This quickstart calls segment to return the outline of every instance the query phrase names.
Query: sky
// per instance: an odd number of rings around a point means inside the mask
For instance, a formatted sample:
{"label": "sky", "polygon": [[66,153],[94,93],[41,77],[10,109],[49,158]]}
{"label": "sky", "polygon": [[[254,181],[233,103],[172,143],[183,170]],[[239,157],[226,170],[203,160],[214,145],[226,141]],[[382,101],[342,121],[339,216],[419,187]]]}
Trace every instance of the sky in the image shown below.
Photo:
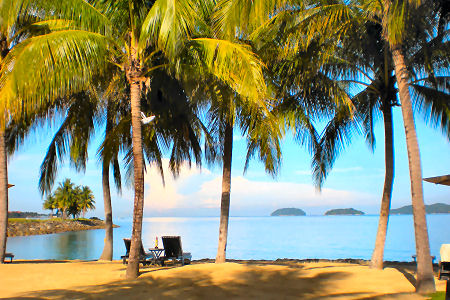
{"label": "sky", "polygon": [[[292,207],[301,208],[309,215],[323,215],[327,210],[337,208],[354,208],[363,211],[367,214],[378,214],[384,179],[384,132],[381,118],[376,125],[376,147],[374,153],[369,149],[362,136],[354,136],[352,144],[346,147],[337,160],[320,193],[315,189],[312,181],[310,165],[311,157],[305,148],[294,141],[289,132],[282,142],[282,165],[276,178],[265,174],[263,165],[254,159],[245,175],[243,170],[246,153],[246,143],[243,137],[235,132],[233,154],[230,216],[267,216],[277,208]],[[148,168],[145,177],[145,200],[144,217],[167,216],[220,216],[221,166],[209,167],[204,163],[202,168],[184,166],[178,178],[174,179],[166,170],[165,186],[154,168]],[[38,189],[39,169],[53,135],[57,128],[58,123],[51,128],[34,132],[20,149],[10,158],[8,168],[9,182],[16,185],[9,190],[9,211],[49,212],[42,209],[43,200]],[[440,130],[425,124],[421,115],[415,114],[416,126],[421,156],[423,178],[450,174],[450,144]],[[411,204],[411,196],[405,136],[400,107],[394,107],[395,178],[392,199],[392,209]],[[69,178],[77,185],[88,185],[94,192],[96,209],[88,213],[87,217],[104,217],[101,178],[101,166],[96,155],[98,144],[102,137],[99,133],[90,147],[88,164],[85,173],[79,175],[66,164],[60,168],[56,182]],[[120,195],[111,183],[113,218],[132,218],[133,200],[133,189],[125,186]],[[431,204],[439,202],[450,204],[450,187],[423,182],[425,204]],[[169,159],[163,159],[166,167]]]}

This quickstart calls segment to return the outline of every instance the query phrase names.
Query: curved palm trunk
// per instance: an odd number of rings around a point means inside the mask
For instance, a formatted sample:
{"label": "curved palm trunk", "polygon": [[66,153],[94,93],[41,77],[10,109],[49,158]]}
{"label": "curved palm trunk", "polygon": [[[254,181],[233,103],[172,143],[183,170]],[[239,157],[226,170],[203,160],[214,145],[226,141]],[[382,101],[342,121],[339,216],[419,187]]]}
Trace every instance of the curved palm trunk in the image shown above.
{"label": "curved palm trunk", "polygon": [[7,162],[7,156],[5,138],[5,132],[0,128],[0,263],[4,263],[4,258],[6,250],[7,236],[8,214],[8,185]]}
{"label": "curved palm trunk", "polygon": [[227,233],[228,234],[229,211],[230,205],[231,177],[232,150],[233,144],[233,126],[231,122],[227,122],[225,129],[223,163],[222,193],[221,200],[221,212],[220,219],[219,236],[218,249],[216,258],[215,263],[224,263],[226,259]]}
{"label": "curved palm trunk", "polygon": [[113,253],[113,236],[112,209],[110,192],[109,177],[109,163],[104,162],[102,170],[102,176],[103,198],[104,202],[105,224],[105,233],[104,246],[103,251],[100,257],[100,260],[112,261]]}
{"label": "curved palm trunk", "polygon": [[384,250],[388,224],[391,201],[392,191],[394,176],[393,128],[392,123],[392,108],[390,105],[386,105],[383,111],[385,135],[385,180],[381,204],[379,220],[375,246],[372,256],[370,266],[372,268],[379,269],[383,269],[383,264]]}
{"label": "curved palm trunk", "polygon": [[129,259],[126,274],[126,278],[131,279],[137,278],[139,274],[139,254],[141,242],[142,227],[144,196],[144,179],[143,166],[144,162],[143,158],[141,125],[140,108],[140,83],[139,79],[140,71],[135,48],[131,50],[132,59],[129,74],[131,101],[132,129],[132,136],[134,171],[134,182],[135,194],[134,201],[133,224]]}
{"label": "curved palm trunk", "polygon": [[392,48],[392,54],[398,86],[406,137],[411,184],[411,189],[413,212],[416,244],[417,266],[416,292],[425,294],[435,292],[435,287],[432,263],[430,251],[425,209],[422,186],[422,175],[419,148],[416,133],[411,100],[408,87],[408,75],[405,60],[400,46]]}

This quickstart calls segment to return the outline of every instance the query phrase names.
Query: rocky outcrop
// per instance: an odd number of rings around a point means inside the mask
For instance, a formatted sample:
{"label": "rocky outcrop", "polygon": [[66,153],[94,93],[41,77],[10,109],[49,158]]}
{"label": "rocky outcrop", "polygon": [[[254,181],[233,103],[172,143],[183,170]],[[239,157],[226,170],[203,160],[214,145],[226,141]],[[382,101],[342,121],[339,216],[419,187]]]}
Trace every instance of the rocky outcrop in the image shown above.
{"label": "rocky outcrop", "polygon": [[[89,220],[85,219],[79,220],[63,220],[59,219],[51,220],[31,220],[25,219],[23,220],[13,220],[8,222],[8,237],[21,236],[35,235],[46,234],[59,233],[69,231],[74,231],[96,229],[103,229],[105,225],[102,220]],[[114,227],[118,227],[117,225],[113,225]]]}

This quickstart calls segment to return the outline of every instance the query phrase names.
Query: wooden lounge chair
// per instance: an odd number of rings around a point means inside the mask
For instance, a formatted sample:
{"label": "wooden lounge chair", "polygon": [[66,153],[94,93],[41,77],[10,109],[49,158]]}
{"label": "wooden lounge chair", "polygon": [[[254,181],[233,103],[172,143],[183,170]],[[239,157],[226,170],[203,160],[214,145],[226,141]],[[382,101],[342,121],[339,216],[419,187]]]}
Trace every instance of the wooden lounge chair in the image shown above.
{"label": "wooden lounge chair", "polygon": [[[141,240],[140,251],[140,258],[139,262],[143,264],[144,265],[150,265],[150,264],[155,262],[155,258],[153,254],[151,253],[146,253],[143,246],[142,242]],[[126,254],[120,257],[122,258],[123,264],[127,264],[128,262],[129,255],[131,246],[131,240],[126,238],[125,237],[124,242],[126,249]]]}
{"label": "wooden lounge chair", "polygon": [[183,252],[181,242],[180,236],[163,236],[162,239],[165,255],[159,259],[162,266],[166,260],[180,261],[182,265],[186,264],[190,264],[192,258],[191,253],[187,252]]}

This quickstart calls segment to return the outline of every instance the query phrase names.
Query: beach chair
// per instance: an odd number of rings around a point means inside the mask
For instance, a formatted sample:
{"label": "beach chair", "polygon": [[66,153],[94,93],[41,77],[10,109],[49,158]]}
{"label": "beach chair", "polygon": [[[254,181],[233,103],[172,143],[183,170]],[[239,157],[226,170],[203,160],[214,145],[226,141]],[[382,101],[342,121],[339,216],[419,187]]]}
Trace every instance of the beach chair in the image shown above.
{"label": "beach chair", "polygon": [[14,254],[10,253],[5,253],[4,259],[9,258],[11,263],[12,263],[13,257],[14,259]]}
{"label": "beach chair", "polygon": [[[143,246],[142,242],[141,240],[140,251],[140,258],[139,262],[143,264],[145,266],[155,262],[155,258],[153,254],[151,253],[146,253]],[[123,240],[126,248],[126,254],[120,257],[122,258],[123,264],[127,264],[128,262],[131,245],[131,239],[124,238]]]}
{"label": "beach chair", "polygon": [[440,250],[440,257],[441,259],[439,263],[439,272],[438,279],[441,280],[446,280],[446,295],[445,299],[448,300],[450,299],[450,244],[442,244]]}
{"label": "beach chair", "polygon": [[183,252],[181,242],[180,236],[163,236],[162,239],[165,255],[159,259],[162,266],[163,266],[166,260],[180,261],[182,265],[190,264],[192,258],[191,253],[187,252]]}

